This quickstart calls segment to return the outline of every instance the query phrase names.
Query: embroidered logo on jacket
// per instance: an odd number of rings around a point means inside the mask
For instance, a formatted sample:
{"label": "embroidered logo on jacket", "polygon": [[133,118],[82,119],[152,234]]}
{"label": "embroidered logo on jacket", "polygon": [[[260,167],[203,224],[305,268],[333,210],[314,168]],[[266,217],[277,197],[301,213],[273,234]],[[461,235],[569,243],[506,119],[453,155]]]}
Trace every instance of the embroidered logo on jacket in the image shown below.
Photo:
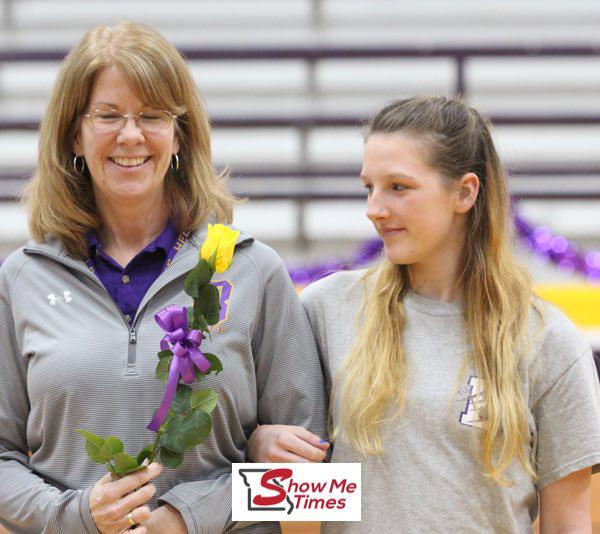
{"label": "embroidered logo on jacket", "polygon": [[71,301],[72,300],[71,293],[70,291],[63,291],[63,296],[57,296],[53,293],[47,295],[48,300],[50,305],[54,306],[58,303],[56,302],[62,300],[67,303]]}
{"label": "embroidered logo on jacket", "polygon": [[213,285],[216,286],[219,291],[220,299],[220,312],[219,323],[216,324],[221,323],[227,319],[229,310],[229,305],[232,294],[233,288],[233,284],[228,280],[219,281],[213,282]]}
{"label": "embroidered logo on jacket", "polygon": [[459,418],[459,422],[464,425],[478,428],[482,428],[481,409],[484,397],[484,384],[475,376],[471,376],[467,384],[459,389],[459,395],[467,395],[464,399],[466,402],[464,409],[460,414]]}

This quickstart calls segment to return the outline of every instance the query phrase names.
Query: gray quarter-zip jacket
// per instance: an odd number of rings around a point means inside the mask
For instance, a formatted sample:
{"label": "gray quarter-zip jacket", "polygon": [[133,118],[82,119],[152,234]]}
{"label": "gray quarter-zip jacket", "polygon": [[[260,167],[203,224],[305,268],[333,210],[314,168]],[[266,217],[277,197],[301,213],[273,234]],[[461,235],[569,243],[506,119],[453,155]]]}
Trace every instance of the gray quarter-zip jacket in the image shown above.
{"label": "gray quarter-zip jacket", "polygon": [[[124,441],[126,452],[134,454],[154,440],[154,434],[145,428],[164,395],[165,385],[154,377],[159,343],[163,335],[153,316],[169,304],[189,306],[193,300],[183,292],[184,277],[197,264],[198,251],[205,236],[205,229],[195,232],[147,292],[130,327],[100,281],[82,261],[72,259],[55,239],[42,244],[31,242],[8,257],[0,269],[0,524],[17,533],[97,533],[88,505],[92,485],[106,473],[105,466],[93,463],[86,454],[83,439],[74,430],[80,427],[103,436],[115,435]],[[166,501],[180,511],[191,533],[215,533],[238,529],[249,532],[279,532],[277,523],[237,524],[231,522],[231,462],[246,462],[247,439],[258,423],[301,425],[324,437],[326,432],[326,413],[322,369],[308,321],[281,259],[272,249],[242,233],[237,242],[233,265],[213,280],[222,282],[224,317],[201,348],[220,357],[225,370],[193,388],[212,387],[219,393],[218,405],[212,415],[213,430],[205,442],[187,453],[180,468],[166,469],[155,482],[158,490],[150,505]]]}

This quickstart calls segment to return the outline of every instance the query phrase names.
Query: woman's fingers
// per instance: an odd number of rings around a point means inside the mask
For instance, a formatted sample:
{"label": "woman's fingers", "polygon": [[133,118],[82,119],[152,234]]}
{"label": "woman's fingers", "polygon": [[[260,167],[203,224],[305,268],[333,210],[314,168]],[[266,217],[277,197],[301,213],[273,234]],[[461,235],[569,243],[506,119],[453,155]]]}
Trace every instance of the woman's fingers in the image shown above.
{"label": "woman's fingers", "polygon": [[116,476],[109,472],[96,482],[97,487],[98,486],[108,484],[108,483],[113,482],[118,479]]}
{"label": "woman's fingers", "polygon": [[126,514],[117,522],[116,527],[118,532],[126,531],[130,533],[133,528],[135,524],[137,529],[140,525],[139,524],[148,519],[150,515],[150,508],[147,506],[142,506],[132,510]]}
{"label": "woman's fingers", "polygon": [[120,498],[128,494],[135,489],[144,485],[161,474],[163,469],[162,465],[154,462],[146,468],[126,476],[114,482],[114,493]]}
{"label": "woman's fingers", "polygon": [[[90,494],[89,505],[93,521],[100,532],[105,533],[119,533],[125,531],[148,518],[150,511],[144,504],[152,498],[156,490],[155,485],[147,483],[159,475],[163,469],[160,464],[152,463],[147,468],[119,479],[115,480],[113,475],[109,474],[105,475],[95,484]],[[127,516],[131,512],[133,516],[133,521]]]}
{"label": "woman's fingers", "polygon": [[[142,506],[149,501],[156,492],[156,488],[153,484],[149,484],[131,493],[118,501],[117,506],[117,513],[121,516],[125,516],[130,511]],[[140,522],[143,520],[141,519],[135,522]]]}

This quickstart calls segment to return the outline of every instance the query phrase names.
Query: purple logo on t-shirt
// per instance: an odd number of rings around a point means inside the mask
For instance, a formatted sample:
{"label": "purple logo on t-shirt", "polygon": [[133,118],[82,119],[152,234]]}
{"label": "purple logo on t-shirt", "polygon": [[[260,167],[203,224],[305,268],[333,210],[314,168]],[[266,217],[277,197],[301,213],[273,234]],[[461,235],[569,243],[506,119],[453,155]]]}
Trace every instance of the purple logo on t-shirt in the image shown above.
{"label": "purple logo on t-shirt", "polygon": [[466,405],[463,411],[461,411],[459,418],[459,422],[464,425],[478,428],[482,428],[482,421],[480,409],[483,402],[483,397],[484,391],[483,385],[477,376],[471,376],[467,384],[459,389],[459,394],[463,393],[467,393],[466,401]]}

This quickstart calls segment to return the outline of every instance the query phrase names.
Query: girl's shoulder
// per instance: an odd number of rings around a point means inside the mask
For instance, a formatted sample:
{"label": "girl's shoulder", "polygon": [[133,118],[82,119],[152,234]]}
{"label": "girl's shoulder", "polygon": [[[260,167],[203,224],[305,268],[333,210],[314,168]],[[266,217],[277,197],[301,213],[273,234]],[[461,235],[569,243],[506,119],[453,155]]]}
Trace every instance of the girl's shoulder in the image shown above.
{"label": "girl's shoulder", "polygon": [[300,295],[302,302],[306,305],[312,305],[327,302],[339,304],[344,301],[357,299],[358,303],[362,297],[367,270],[354,270],[350,271],[337,271],[310,284],[303,289]]}
{"label": "girl's shoulder", "polygon": [[566,372],[576,362],[581,358],[592,358],[590,345],[574,323],[556,306],[537,297],[532,308],[529,339],[534,346],[532,366],[538,372],[534,373],[544,382],[553,382]]}
{"label": "girl's shoulder", "polygon": [[536,297],[533,303],[532,316],[532,326],[534,330],[538,332],[537,338],[540,342],[541,349],[566,349],[580,353],[589,348],[589,344],[585,339],[575,324],[569,319],[565,313],[553,304],[538,297]]}

